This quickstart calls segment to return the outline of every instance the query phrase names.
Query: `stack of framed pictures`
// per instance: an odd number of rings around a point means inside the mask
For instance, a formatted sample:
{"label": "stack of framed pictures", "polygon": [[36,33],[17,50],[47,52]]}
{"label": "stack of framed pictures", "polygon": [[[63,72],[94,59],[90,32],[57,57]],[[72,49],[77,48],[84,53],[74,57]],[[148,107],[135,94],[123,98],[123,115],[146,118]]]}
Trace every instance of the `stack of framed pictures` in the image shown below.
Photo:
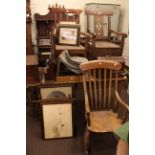
{"label": "stack of framed pictures", "polygon": [[62,86],[58,87],[46,87],[40,88],[41,99],[42,115],[43,127],[44,135],[44,139],[52,139],[59,138],[72,137],[73,135],[73,131],[72,112],[72,87],[70,86]]}

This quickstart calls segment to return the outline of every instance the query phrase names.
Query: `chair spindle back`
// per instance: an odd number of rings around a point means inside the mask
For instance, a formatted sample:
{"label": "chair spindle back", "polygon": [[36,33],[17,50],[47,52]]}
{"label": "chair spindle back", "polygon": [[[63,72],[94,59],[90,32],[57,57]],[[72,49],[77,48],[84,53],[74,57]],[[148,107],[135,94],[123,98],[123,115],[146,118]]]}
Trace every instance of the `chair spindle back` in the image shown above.
{"label": "chair spindle back", "polygon": [[115,108],[116,105],[112,105],[112,97],[113,88],[113,86],[116,91],[118,87],[118,79],[117,81],[118,76],[118,72],[121,68],[121,64],[117,62],[104,60],[92,60],[94,61],[89,61],[80,65],[80,67],[83,72],[83,80],[85,96],[85,101],[86,111],[92,111],[109,110]]}

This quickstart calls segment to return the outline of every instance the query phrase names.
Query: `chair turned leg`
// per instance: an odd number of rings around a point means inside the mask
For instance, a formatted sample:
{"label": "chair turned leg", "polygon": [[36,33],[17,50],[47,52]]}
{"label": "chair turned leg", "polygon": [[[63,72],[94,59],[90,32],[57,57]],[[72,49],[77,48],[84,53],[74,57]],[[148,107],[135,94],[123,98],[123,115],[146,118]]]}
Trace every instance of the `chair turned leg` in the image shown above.
{"label": "chair turned leg", "polygon": [[59,74],[60,68],[61,60],[58,60],[57,70],[56,75],[57,77]]}
{"label": "chair turned leg", "polygon": [[90,151],[90,132],[87,128],[87,126],[84,133],[84,148],[85,154],[88,154]]}

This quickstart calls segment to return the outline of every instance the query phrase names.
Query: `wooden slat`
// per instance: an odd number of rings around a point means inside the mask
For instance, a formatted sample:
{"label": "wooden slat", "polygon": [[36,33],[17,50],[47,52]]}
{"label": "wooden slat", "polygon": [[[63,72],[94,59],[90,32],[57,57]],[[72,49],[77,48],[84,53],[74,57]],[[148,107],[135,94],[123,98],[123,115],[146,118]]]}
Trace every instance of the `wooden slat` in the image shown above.
{"label": "wooden slat", "polygon": [[109,84],[109,90],[108,103],[108,107],[107,107],[109,111],[111,99],[111,95],[112,81],[112,70],[110,70]]}
{"label": "wooden slat", "polygon": [[91,106],[91,110],[93,107],[93,99],[92,86],[91,78],[92,78],[91,74],[91,70],[88,72],[89,76],[88,74],[89,87],[90,98],[91,102],[90,100],[91,104],[90,102]]}
{"label": "wooden slat", "polygon": [[93,10],[85,10],[85,14],[88,16],[89,15],[98,15],[111,16],[113,15],[113,12],[111,11],[107,11],[97,12]]}
{"label": "wooden slat", "polygon": [[115,73],[115,90],[118,90],[118,73],[119,72],[115,71],[116,75]]}
{"label": "wooden slat", "polygon": [[119,63],[115,61],[111,60],[93,60],[91,61],[85,62],[80,65],[80,69],[83,71],[90,70],[88,69],[102,68],[107,69],[120,70],[122,67],[123,66]]}
{"label": "wooden slat", "polygon": [[104,26],[105,28],[104,24],[104,20],[105,16],[103,15],[102,19],[103,19],[101,26],[102,24],[102,38],[105,36],[104,31]]}
{"label": "wooden slat", "polygon": [[104,111],[106,108],[106,82],[107,70],[105,68],[104,73]]}
{"label": "wooden slat", "polygon": [[98,79],[99,83],[98,81],[99,94],[99,104],[98,107],[99,105],[99,110],[101,110],[102,104],[102,100],[101,102],[102,97],[102,93],[101,80],[101,69],[99,69],[98,72],[99,76]]}
{"label": "wooden slat", "polygon": [[100,25],[100,27],[95,27],[97,26],[94,27],[96,35],[96,39],[102,39],[104,35],[104,34],[103,30],[104,32],[103,27],[104,20],[103,22],[103,17],[99,15],[96,15],[94,16],[95,20],[95,25],[101,24]]}
{"label": "wooden slat", "polygon": [[96,70],[94,68],[93,72],[93,76],[94,90],[94,107],[96,111],[97,109],[97,92],[96,79]]}
{"label": "wooden slat", "polygon": [[87,15],[87,33],[89,29],[89,15]]}
{"label": "wooden slat", "polygon": [[[116,72],[115,77],[115,90],[118,91],[118,72]],[[114,104],[114,109],[117,110],[117,101],[115,99]]]}
{"label": "wooden slat", "polygon": [[84,74],[83,79],[84,90],[85,102],[85,108],[87,113],[90,112],[89,103],[87,90],[86,81],[86,73],[82,73]]}
{"label": "wooden slat", "polygon": [[[111,25],[111,18],[112,17],[108,16],[108,38],[109,36],[110,37],[110,33]],[[109,39],[110,39],[110,38],[109,38]]]}

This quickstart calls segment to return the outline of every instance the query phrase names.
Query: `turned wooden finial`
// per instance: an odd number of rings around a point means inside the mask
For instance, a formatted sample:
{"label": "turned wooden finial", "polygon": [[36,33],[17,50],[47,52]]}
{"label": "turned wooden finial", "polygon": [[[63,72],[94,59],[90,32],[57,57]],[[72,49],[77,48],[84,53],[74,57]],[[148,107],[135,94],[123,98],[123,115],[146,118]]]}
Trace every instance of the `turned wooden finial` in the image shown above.
{"label": "turned wooden finial", "polygon": [[64,4],[62,8],[65,9]]}

